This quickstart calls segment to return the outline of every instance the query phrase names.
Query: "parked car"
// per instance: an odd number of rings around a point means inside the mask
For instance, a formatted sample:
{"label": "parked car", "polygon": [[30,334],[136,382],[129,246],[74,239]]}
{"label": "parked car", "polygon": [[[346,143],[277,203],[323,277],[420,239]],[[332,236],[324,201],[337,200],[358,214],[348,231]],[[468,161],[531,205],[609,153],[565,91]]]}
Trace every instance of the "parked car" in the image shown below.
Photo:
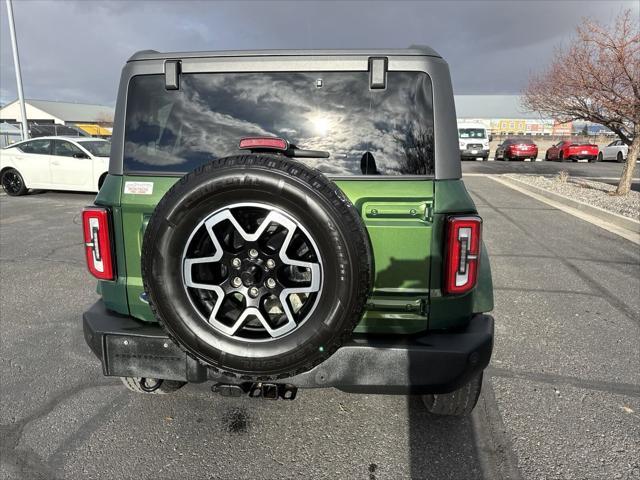
{"label": "parked car", "polygon": [[144,394],[172,393],[188,382],[214,381],[213,389],[223,395],[293,399],[298,388],[333,387],[355,393],[421,394],[428,412],[451,415],[468,414],[476,403],[493,345],[493,292],[489,260],[481,239],[482,222],[462,180],[454,102],[447,64],[433,50],[423,47],[404,50],[157,53],[148,50],[134,55],[124,67],[117,103],[112,154],[108,176],[93,205],[82,212],[88,270],[99,279],[101,299],[83,314],[84,337],[102,364],[104,375],[120,377],[128,389]]}
{"label": "parked car", "polygon": [[563,162],[566,161],[572,161],[576,162],[581,159],[586,159],[590,162],[596,162],[598,155],[598,147],[597,145],[585,142],[566,141],[562,141],[557,144],[552,146],[546,151],[545,158],[547,161],[551,160]]}
{"label": "parked car", "polygon": [[489,135],[485,126],[480,123],[459,123],[458,128],[459,144],[461,159],[475,159],[480,158],[484,161],[488,160],[489,152]]}
{"label": "parked car", "polygon": [[624,144],[621,140],[617,140],[602,148],[598,155],[598,161],[609,160],[614,160],[620,163],[626,160],[628,153],[628,145]]}
{"label": "parked car", "polygon": [[505,140],[502,144],[498,145],[494,156],[495,160],[502,160],[506,161],[513,160],[524,160],[529,159],[534,162],[538,154],[538,146],[530,139],[523,139],[511,138]]}
{"label": "parked car", "polygon": [[13,144],[0,150],[0,181],[5,192],[9,195],[16,196],[26,194],[29,189],[66,190],[97,192],[105,179],[108,168],[110,149],[110,141],[89,137],[59,137],[53,136],[32,139]]}

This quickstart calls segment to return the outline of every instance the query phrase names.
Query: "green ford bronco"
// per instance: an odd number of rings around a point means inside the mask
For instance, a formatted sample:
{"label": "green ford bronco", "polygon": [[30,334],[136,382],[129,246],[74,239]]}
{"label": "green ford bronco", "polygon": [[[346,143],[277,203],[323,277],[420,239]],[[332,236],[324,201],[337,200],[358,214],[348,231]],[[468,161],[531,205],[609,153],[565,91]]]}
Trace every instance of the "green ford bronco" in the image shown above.
{"label": "green ford bronco", "polygon": [[482,222],[462,181],[455,110],[448,66],[435,51],[423,47],[404,50],[203,52],[181,53],[140,52],[131,57],[122,71],[115,117],[109,173],[94,203],[82,213],[88,270],[99,280],[97,289],[102,298],[83,314],[86,341],[102,363],[104,375],[121,377],[128,389],[143,393],[169,393],[189,382],[213,382],[212,390],[228,396],[294,399],[298,388],[334,387],[352,393],[421,394],[427,409],[435,414],[464,415],[474,408],[493,346],[493,293],[489,261],[481,239]]}

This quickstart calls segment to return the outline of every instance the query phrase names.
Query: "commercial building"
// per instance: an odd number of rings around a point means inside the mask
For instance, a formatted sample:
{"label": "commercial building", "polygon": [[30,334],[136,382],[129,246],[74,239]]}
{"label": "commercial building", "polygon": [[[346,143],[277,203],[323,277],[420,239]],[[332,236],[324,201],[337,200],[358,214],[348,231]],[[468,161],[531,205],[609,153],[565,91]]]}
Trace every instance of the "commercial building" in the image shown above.
{"label": "commercial building", "polygon": [[[54,135],[84,135],[104,137],[110,137],[113,124],[114,109],[108,106],[89,104],[30,99],[25,101],[26,115],[31,136]],[[16,100],[0,108],[0,122],[5,122],[10,124],[17,125],[22,121],[22,117],[19,102]]]}
{"label": "commercial building", "polygon": [[12,144],[21,140],[22,138],[21,130],[13,125],[6,123],[0,122],[0,149],[8,145]]}
{"label": "commercial building", "polygon": [[613,135],[608,129],[583,122],[579,123],[575,122],[561,123],[554,119],[541,117],[538,113],[525,110],[522,106],[522,98],[517,95],[456,95],[455,99],[457,115],[459,122],[476,122],[484,124],[494,136],[521,136],[526,135],[556,137],[562,137],[585,133],[589,135]]}

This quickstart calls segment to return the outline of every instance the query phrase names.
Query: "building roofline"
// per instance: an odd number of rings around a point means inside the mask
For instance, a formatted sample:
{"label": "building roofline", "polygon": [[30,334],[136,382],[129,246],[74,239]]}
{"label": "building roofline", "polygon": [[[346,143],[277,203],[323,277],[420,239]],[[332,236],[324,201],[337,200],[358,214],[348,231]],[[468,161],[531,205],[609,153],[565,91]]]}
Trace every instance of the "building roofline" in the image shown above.
{"label": "building roofline", "polygon": [[61,135],[57,136],[53,135],[48,135],[46,136],[32,137],[28,139],[13,143],[11,146],[18,145],[22,143],[34,140],[65,140],[74,142],[93,141],[103,141],[108,142],[109,140],[97,137],[85,136],[77,136]]}
{"label": "building roofline", "polygon": [[[54,100],[43,99],[31,98],[25,98],[25,103],[34,102],[40,102],[57,103],[75,105],[80,105],[100,107],[111,108],[113,109],[114,107],[108,105],[92,103],[78,102],[74,101]],[[5,104],[0,108],[4,108],[14,103],[18,102],[18,98],[15,99]]]}

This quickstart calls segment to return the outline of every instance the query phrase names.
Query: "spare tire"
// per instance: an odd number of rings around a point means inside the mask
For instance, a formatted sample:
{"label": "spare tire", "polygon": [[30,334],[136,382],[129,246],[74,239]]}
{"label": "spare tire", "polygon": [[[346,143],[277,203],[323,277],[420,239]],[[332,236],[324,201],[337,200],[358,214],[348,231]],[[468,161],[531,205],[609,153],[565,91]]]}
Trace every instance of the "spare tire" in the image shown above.
{"label": "spare tire", "polygon": [[327,358],[347,340],[361,317],[371,285],[372,261],[370,242],[358,212],[337,186],[319,172],[282,156],[253,154],[216,159],[186,175],[169,190],[158,204],[146,228],[142,249],[142,278],[151,309],[170,337],[189,354],[219,372],[256,380],[284,378],[309,370]]}

